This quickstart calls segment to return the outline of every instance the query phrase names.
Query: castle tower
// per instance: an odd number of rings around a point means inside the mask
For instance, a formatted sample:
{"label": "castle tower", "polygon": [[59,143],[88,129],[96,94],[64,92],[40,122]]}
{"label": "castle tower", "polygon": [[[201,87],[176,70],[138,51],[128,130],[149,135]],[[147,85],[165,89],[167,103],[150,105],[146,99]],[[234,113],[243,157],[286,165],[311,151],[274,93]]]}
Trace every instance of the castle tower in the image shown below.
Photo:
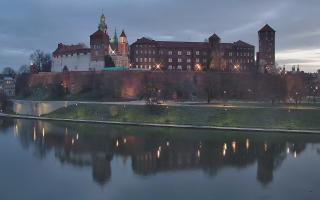
{"label": "castle tower", "polygon": [[105,65],[105,57],[109,55],[109,48],[110,44],[109,37],[107,30],[106,19],[104,15],[102,14],[100,18],[100,24],[99,22],[98,30],[90,36],[91,57],[90,68],[92,70],[98,70],[102,69]]}
{"label": "castle tower", "polygon": [[217,71],[221,71],[221,63],[220,46],[221,40],[219,36],[217,34],[213,34],[209,39],[210,51],[210,60],[209,70]]}
{"label": "castle tower", "polygon": [[118,48],[120,55],[127,56],[128,56],[129,52],[129,47],[127,37],[124,31],[125,30],[123,30],[120,36],[119,41],[120,39]]}
{"label": "castle tower", "polygon": [[267,24],[258,32],[259,36],[259,51],[257,55],[257,59],[259,70],[263,73],[273,73],[275,70],[275,35],[276,31]]}

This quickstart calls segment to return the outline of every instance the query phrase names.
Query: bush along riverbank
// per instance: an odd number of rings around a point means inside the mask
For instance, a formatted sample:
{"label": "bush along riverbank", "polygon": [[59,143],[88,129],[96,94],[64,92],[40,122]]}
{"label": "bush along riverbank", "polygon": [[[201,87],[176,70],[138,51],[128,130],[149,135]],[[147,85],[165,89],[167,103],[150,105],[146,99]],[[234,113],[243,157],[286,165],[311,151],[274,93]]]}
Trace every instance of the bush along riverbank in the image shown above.
{"label": "bush along riverbank", "polygon": [[248,108],[234,107],[230,108],[224,107],[219,108],[215,107],[179,106],[167,106],[157,105],[143,106],[106,105],[84,104],[77,104],[66,108],[62,108],[52,113],[45,116],[46,117],[71,119],[92,120],[105,121],[128,122],[145,123],[168,124],[206,126],[232,127],[249,128],[283,129],[308,130],[320,130],[320,111],[317,109],[268,108]]}

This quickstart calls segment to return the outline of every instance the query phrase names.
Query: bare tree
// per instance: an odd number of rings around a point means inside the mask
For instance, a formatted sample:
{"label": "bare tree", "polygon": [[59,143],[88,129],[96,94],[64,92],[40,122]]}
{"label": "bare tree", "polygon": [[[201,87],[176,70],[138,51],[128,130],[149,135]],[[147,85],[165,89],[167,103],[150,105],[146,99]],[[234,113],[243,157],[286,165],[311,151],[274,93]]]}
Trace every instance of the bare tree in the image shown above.
{"label": "bare tree", "polygon": [[49,72],[51,71],[52,63],[51,55],[43,52],[44,51],[38,50],[37,50],[30,55],[30,59],[33,63],[33,65],[35,65],[37,69],[37,71],[42,72]]}

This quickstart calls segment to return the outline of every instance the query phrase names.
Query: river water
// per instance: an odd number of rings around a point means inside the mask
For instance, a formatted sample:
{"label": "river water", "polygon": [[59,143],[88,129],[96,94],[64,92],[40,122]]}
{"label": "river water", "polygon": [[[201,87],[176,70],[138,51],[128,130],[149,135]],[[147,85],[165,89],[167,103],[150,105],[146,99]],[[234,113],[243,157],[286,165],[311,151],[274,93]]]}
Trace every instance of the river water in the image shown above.
{"label": "river water", "polygon": [[131,199],[148,200],[181,199],[185,200],[198,199],[210,200],[215,199],[276,199],[283,200],[320,199],[320,136],[314,135],[300,135],[294,134],[229,132],[163,128],[150,128],[127,126],[117,126],[71,123],[0,119],[0,200],[52,200],[61,199],[94,200],[110,199],[114,200]]}

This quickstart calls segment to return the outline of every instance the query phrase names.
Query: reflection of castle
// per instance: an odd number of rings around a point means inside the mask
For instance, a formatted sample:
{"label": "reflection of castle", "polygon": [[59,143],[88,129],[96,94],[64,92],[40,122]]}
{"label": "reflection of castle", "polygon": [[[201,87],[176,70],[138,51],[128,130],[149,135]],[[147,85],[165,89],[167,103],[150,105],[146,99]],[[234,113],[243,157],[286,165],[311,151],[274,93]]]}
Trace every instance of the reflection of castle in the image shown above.
{"label": "reflection of castle", "polygon": [[119,41],[116,32],[113,39],[111,42],[109,36],[104,14],[100,19],[100,23],[97,31],[90,36],[90,49],[83,44],[72,45],[58,44],[58,48],[53,52],[53,63],[52,72],[61,72],[65,70],[72,71],[80,71],[101,70],[105,67],[111,67],[111,59],[115,66],[129,67],[129,47],[126,34],[123,30],[120,36]]}
{"label": "reflection of castle", "polygon": [[[29,121],[17,120],[15,124],[14,128],[22,142],[23,146],[27,148],[30,144],[34,144],[37,148],[38,154],[45,156],[50,149],[54,150],[56,157],[60,162],[78,167],[88,166],[92,166],[92,175],[95,182],[104,185],[110,181],[112,174],[111,163],[115,154],[124,158],[131,157],[131,162],[134,173],[144,176],[166,171],[175,171],[201,169],[208,175],[213,176],[226,167],[244,168],[257,162],[257,180],[265,185],[272,182],[274,172],[281,164],[289,152],[295,155],[302,152],[306,147],[305,142],[301,142],[301,138],[288,143],[288,138],[282,139],[259,140],[259,138],[251,139],[240,137],[237,139],[228,139],[214,135],[207,139],[201,141],[197,138],[191,139],[169,137],[165,138],[158,135],[149,136],[130,136],[120,127],[112,128],[108,126],[109,134],[93,134],[94,130],[90,129],[90,134],[84,134],[88,131],[83,129],[80,130],[75,127],[70,127],[61,128],[66,125],[41,122],[34,122],[34,125]],[[106,129],[99,127],[97,131]]]}

